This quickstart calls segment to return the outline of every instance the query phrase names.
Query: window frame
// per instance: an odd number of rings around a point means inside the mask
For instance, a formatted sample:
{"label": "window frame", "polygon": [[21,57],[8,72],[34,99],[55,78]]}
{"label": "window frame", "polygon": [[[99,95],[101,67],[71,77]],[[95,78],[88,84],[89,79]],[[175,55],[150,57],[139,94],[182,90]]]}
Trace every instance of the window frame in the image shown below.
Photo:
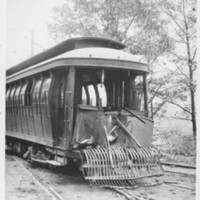
{"label": "window frame", "polygon": [[15,104],[14,103],[14,98],[16,89],[16,85],[13,85],[11,89],[10,96],[9,94],[10,102],[12,104],[10,104],[12,108],[13,108]]}
{"label": "window frame", "polygon": [[[40,93],[43,81],[42,78],[38,78],[38,80],[37,78],[32,86],[31,91],[31,96],[32,106],[38,105],[36,106],[40,105]],[[38,85],[39,83],[39,87]]]}
{"label": "window frame", "polygon": [[27,88],[29,83],[27,82],[26,82],[23,84],[22,85],[20,93],[20,101],[19,102],[21,106],[26,106],[26,98]]}
{"label": "window frame", "polygon": [[14,103],[17,108],[18,108],[18,107],[20,104],[20,94],[22,86],[22,84],[20,84],[16,86],[16,89],[14,95]]}
{"label": "window frame", "polygon": [[[40,98],[40,105],[49,105],[49,95],[53,79],[53,76],[49,76],[44,78],[43,79],[40,89],[40,96],[39,94]],[[48,83],[48,84],[45,83],[49,82]],[[45,85],[45,89],[44,87]]]}
{"label": "window frame", "polygon": [[10,105],[10,100],[9,97],[10,99],[10,95],[12,88],[11,87],[8,87],[6,93],[6,107],[9,107]]}

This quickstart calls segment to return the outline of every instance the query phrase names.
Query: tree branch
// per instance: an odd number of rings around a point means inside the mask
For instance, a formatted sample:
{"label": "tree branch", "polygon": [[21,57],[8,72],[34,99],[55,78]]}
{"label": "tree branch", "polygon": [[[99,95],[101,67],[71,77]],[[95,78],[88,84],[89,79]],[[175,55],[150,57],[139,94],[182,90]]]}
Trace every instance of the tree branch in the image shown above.
{"label": "tree branch", "polygon": [[191,119],[184,118],[180,117],[170,117],[175,119],[184,120],[191,121]]}
{"label": "tree branch", "polygon": [[174,56],[176,56],[178,59],[187,61],[187,59],[185,57],[178,55],[174,52],[170,51],[167,51]]}
{"label": "tree branch", "polygon": [[195,49],[192,59],[191,57],[191,61],[192,63],[196,55],[197,49],[196,47]]}
{"label": "tree branch", "polygon": [[173,14],[165,12],[174,22],[181,31],[185,34],[186,34],[185,31],[179,24],[173,15]]}
{"label": "tree branch", "polygon": [[171,104],[175,105],[180,108],[184,111],[190,114],[191,116],[192,114],[193,113],[182,106],[172,101],[168,100],[166,100],[166,102]]}
{"label": "tree branch", "polygon": [[165,103],[166,105],[166,101],[163,101],[156,109],[152,114],[151,117],[152,119],[154,115],[158,113],[157,112],[164,106]]}
{"label": "tree branch", "polygon": [[180,71],[183,76],[189,80],[191,79],[181,70],[180,66],[179,66],[175,63],[174,63],[179,71]]}
{"label": "tree branch", "polygon": [[186,44],[186,41],[182,40],[178,40],[174,38],[171,37],[173,41],[177,42],[178,43]]}
{"label": "tree branch", "polygon": [[126,36],[127,33],[130,27],[134,21],[135,17],[134,15],[133,17],[128,25],[124,31],[123,35],[121,37],[123,42],[125,36]]}
{"label": "tree branch", "polygon": [[155,97],[157,94],[159,90],[163,85],[161,83],[159,86],[152,97],[151,98],[148,103],[152,102]]}

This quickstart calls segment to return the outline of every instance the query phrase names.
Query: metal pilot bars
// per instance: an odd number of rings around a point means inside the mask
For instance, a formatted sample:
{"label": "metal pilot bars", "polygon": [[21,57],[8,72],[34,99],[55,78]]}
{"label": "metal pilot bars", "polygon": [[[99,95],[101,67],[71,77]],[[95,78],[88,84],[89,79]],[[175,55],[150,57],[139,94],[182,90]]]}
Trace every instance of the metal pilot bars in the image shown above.
{"label": "metal pilot bars", "polygon": [[[102,132],[106,146],[98,146],[95,148],[90,148],[82,150],[82,162],[83,174],[86,180],[89,180],[92,186],[99,187],[132,187],[136,185],[145,185],[149,184],[148,178],[152,183],[154,182],[152,177],[158,176],[163,174],[163,170],[160,164],[158,152],[153,148],[147,147],[143,147],[140,143],[130,132],[123,124],[117,116],[112,116],[115,122],[113,127],[108,133],[106,125],[102,124],[103,125],[104,133]],[[111,132],[115,132],[116,127],[120,127],[129,138],[133,140],[137,147],[128,147],[118,146],[112,145],[111,137]],[[143,120],[140,122],[145,123]]]}
{"label": "metal pilot bars", "polygon": [[83,172],[85,179],[90,181],[91,185],[97,187],[107,187],[105,186],[114,187],[132,187],[136,185],[145,185],[149,183],[144,179],[148,178],[161,175],[162,175],[163,171],[159,163],[159,159],[158,154],[156,150],[152,148],[127,148],[115,147],[113,148],[109,147],[109,149],[105,148],[87,149],[83,150],[84,154],[83,163]]}

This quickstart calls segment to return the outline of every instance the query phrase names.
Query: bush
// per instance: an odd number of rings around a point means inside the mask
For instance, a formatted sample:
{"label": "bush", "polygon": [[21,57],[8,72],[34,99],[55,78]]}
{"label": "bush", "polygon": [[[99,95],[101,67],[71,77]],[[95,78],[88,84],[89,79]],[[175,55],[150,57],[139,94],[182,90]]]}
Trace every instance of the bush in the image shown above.
{"label": "bush", "polygon": [[[170,130],[168,131],[164,130],[166,131],[161,131],[157,136],[155,140],[159,140],[159,144],[160,143],[163,145],[156,145],[158,149],[159,149],[167,153],[178,155],[191,156],[196,156],[196,147],[194,143],[193,136],[191,135],[183,135],[181,131],[179,130]],[[158,144],[158,142],[154,142],[156,143]]]}

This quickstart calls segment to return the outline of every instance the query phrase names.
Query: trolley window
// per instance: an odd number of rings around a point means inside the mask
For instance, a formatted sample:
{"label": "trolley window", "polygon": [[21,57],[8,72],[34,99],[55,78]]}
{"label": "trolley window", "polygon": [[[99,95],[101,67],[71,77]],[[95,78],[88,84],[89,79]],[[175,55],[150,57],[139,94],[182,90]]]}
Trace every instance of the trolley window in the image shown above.
{"label": "trolley window", "polygon": [[85,87],[82,87],[82,104],[87,105],[87,104],[91,106],[97,106],[98,102],[98,98],[100,98],[102,101],[102,106],[105,107],[107,106],[107,96],[106,89],[104,85],[105,84],[92,84],[94,85],[89,85]]}
{"label": "trolley window", "polygon": [[80,82],[82,89],[82,104],[86,104],[92,106],[99,106],[99,97],[101,100],[101,104],[105,111],[111,111],[123,109],[125,107],[131,110],[135,110],[140,114],[145,115],[146,103],[146,92],[144,80],[144,73],[137,71],[117,70],[119,69],[113,70],[101,70],[97,69],[93,70],[90,69],[82,71],[83,70],[78,71],[79,75]]}
{"label": "trolley window", "polygon": [[26,106],[31,106],[32,104],[32,93],[31,93],[33,90],[34,82],[35,81],[31,80],[27,83],[27,86],[25,90],[25,100],[24,98],[25,102],[24,102]]}
{"label": "trolley window", "polygon": [[20,94],[20,103],[19,101],[20,105],[23,105],[24,107],[25,103],[25,95],[26,89],[28,84],[26,83],[25,82],[22,86],[22,88]]}
{"label": "trolley window", "polygon": [[89,85],[88,87],[87,85],[87,89],[89,94],[89,105],[94,106],[98,105],[97,104],[97,99],[94,87],[93,85]]}
{"label": "trolley window", "polygon": [[40,103],[43,104],[48,104],[48,100],[50,87],[52,80],[52,79],[53,78],[49,77],[47,78],[43,81],[43,82],[41,90],[41,99]]}
{"label": "trolley window", "polygon": [[14,85],[12,89],[11,90],[11,91],[9,99],[10,98],[11,105],[13,106],[14,104],[14,97],[15,89],[16,89]]}
{"label": "trolley window", "polygon": [[7,106],[9,103],[9,97],[11,90],[12,89],[8,88],[6,94],[6,100]]}
{"label": "trolley window", "polygon": [[87,99],[86,92],[84,87],[82,87],[82,103],[83,105],[87,105]]}
{"label": "trolley window", "polygon": [[134,108],[139,111],[144,111],[144,93],[143,80],[143,76],[137,76],[134,81],[133,86],[133,91],[135,94],[135,103]]}
{"label": "trolley window", "polygon": [[105,107],[107,106],[107,94],[106,89],[104,84],[98,84],[97,86],[99,94],[99,98],[101,98],[102,102],[102,106]]}
{"label": "trolley window", "polygon": [[21,85],[19,85],[16,89],[15,94],[14,101],[17,106],[19,103],[19,97],[20,99],[19,95],[20,93]]}
{"label": "trolley window", "polygon": [[39,100],[40,90],[42,82],[42,80],[40,79],[38,80],[37,80],[33,89],[33,94],[32,92],[33,98],[33,104],[39,104]]}

